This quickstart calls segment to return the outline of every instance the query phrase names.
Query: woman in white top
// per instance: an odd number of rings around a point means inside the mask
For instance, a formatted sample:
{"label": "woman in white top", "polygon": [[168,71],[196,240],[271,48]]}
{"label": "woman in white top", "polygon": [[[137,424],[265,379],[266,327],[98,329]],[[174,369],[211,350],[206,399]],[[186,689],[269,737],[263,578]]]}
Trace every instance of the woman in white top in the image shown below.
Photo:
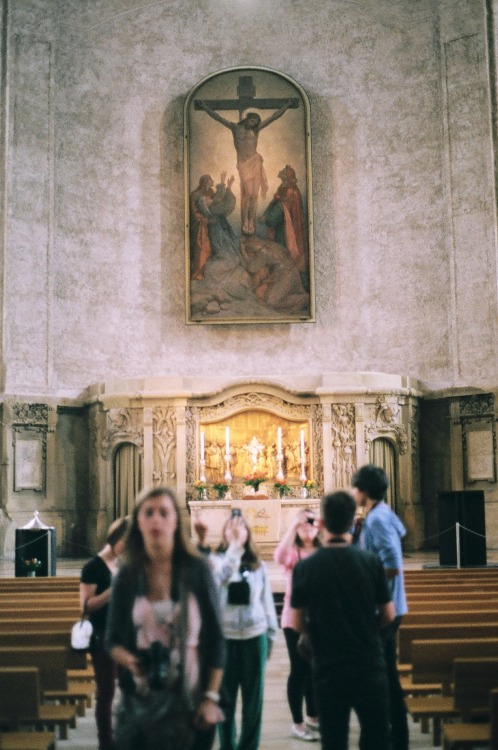
{"label": "woman in white top", "polygon": [[[227,643],[227,656],[222,691],[226,703],[225,710],[226,720],[220,727],[220,750],[257,750],[260,742],[266,662],[278,630],[278,623],[266,565],[261,561],[259,553],[251,538],[251,531],[242,516],[233,516],[225,523],[221,544],[216,554],[209,556],[220,591],[223,624]],[[236,700],[239,688],[242,696],[242,715],[240,735],[237,742],[235,719]]]}

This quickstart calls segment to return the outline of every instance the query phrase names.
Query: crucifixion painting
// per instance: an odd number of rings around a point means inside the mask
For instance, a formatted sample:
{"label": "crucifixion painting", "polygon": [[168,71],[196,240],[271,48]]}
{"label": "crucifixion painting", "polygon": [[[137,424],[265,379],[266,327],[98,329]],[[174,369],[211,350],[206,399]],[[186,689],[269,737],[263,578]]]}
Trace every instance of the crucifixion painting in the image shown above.
{"label": "crucifixion painting", "polygon": [[258,68],[239,68],[216,74],[201,82],[189,95],[185,108],[187,265],[187,323],[206,323],[311,322],[314,318],[314,297],[312,261],[309,108],[306,96],[297,84],[281,74]]}

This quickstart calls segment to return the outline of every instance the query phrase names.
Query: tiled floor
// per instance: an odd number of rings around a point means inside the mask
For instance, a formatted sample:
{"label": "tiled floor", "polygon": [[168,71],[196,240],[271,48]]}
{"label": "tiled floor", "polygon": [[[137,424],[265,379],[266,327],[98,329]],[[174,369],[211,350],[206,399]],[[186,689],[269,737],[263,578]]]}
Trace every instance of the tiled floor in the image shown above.
{"label": "tiled floor", "polygon": [[[291,723],[286,698],[286,682],[288,671],[288,659],[283,637],[280,637],[267,667],[264,716],[261,750],[297,750],[308,744],[319,748],[318,744],[307,743],[291,737],[290,732]],[[70,731],[68,740],[56,742],[58,750],[96,750],[97,746],[93,709],[89,709],[85,717],[78,718],[77,728]],[[431,735],[421,733],[419,725],[411,723],[410,750],[428,750],[432,748]],[[405,556],[405,568],[421,568],[424,564],[435,565],[438,561],[437,554],[425,554],[416,553]],[[57,575],[79,575],[84,560],[57,560]],[[275,591],[283,590],[283,579],[280,569],[274,563],[268,563],[272,585]],[[358,727],[353,713],[351,722],[350,749],[358,748]],[[0,576],[13,576],[13,563],[6,561],[0,561]],[[493,551],[488,554],[488,563],[498,563],[498,551]]]}

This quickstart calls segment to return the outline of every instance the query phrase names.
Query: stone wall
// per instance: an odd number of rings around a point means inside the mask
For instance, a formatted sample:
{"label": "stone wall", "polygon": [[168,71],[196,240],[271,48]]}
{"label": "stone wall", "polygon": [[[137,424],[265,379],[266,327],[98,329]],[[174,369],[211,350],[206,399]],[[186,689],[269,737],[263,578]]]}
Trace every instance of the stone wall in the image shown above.
{"label": "stone wall", "polygon": [[[410,374],[431,387],[494,384],[496,353],[496,255],[491,107],[486,6],[479,0],[463,3],[324,0],[313,4],[280,0],[151,2],[131,0],[85,3],[78,0],[4,0],[5,7],[7,218],[4,264],[5,390],[9,393],[77,393],[97,380],[139,376],[215,374],[221,365],[229,377],[276,374],[284,367],[305,374],[335,371],[378,371]],[[182,120],[185,97],[197,82],[215,70],[255,64],[282,71],[301,84],[311,103],[314,223],[317,319],[315,324],[185,327],[184,201]]]}

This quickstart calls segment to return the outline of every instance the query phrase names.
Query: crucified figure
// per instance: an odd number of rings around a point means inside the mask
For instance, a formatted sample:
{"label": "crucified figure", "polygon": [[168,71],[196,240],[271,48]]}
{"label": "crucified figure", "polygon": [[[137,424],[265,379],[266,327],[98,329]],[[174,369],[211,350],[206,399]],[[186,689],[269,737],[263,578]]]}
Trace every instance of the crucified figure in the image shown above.
{"label": "crucified figure", "polygon": [[238,122],[233,122],[223,117],[202,100],[195,100],[195,107],[202,110],[225,127],[231,130],[237,157],[237,168],[240,176],[241,194],[241,228],[243,234],[250,235],[255,234],[255,228],[258,196],[260,191],[264,200],[266,196],[268,185],[263,163],[263,158],[257,151],[259,132],[282,116],[288,108],[296,106],[290,98],[276,111],[264,121],[256,112],[250,112]]}

